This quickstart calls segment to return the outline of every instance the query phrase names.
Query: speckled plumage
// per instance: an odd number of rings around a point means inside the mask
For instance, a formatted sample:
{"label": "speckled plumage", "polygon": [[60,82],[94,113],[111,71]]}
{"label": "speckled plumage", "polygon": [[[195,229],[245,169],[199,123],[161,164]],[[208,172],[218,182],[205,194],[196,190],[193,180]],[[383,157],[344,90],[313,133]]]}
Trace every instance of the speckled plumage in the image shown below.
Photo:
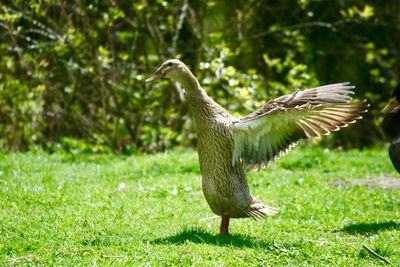
{"label": "speckled plumage", "polygon": [[[209,97],[197,82],[192,84],[187,84],[181,81],[185,88],[187,99],[193,118],[198,140],[197,145],[202,176],[202,187],[204,195],[211,209],[215,214],[220,215],[227,213],[231,218],[254,217],[261,217],[267,214],[271,214],[275,213],[276,209],[264,205],[250,195],[244,171],[239,165],[233,166],[232,161],[233,147],[234,149],[232,128],[237,119],[232,116],[223,108]],[[190,78],[195,79],[189,72]]]}
{"label": "speckled plumage", "polygon": [[228,234],[229,218],[237,218],[250,217],[259,218],[276,213],[276,209],[263,204],[255,198],[251,196],[245,174],[247,170],[265,167],[294,147],[299,139],[319,136],[328,134],[352,123],[361,118],[360,114],[366,111],[366,102],[349,102],[353,87],[346,83],[325,86],[293,93],[268,102],[258,110],[242,118],[235,118],[207,95],[189,69],[180,60],[172,59],[163,63],[158,69],[147,81],[151,81],[160,78],[166,77],[180,83],[185,89],[186,97],[193,117],[198,139],[198,151],[202,178],[202,187],[204,195],[212,211],[222,217],[221,234]]}

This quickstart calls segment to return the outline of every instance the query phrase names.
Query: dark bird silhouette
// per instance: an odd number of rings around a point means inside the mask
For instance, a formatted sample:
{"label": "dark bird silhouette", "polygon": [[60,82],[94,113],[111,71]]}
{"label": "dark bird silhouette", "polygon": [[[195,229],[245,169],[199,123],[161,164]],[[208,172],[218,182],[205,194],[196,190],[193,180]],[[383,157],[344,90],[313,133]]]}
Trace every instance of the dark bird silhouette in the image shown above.
{"label": "dark bird silhouette", "polygon": [[389,155],[392,163],[399,174],[400,172],[400,105],[399,107],[400,99],[400,83],[393,91],[392,95],[388,103],[382,111],[385,115],[384,114],[384,119],[382,123],[382,127],[386,137],[390,143],[389,150]]}

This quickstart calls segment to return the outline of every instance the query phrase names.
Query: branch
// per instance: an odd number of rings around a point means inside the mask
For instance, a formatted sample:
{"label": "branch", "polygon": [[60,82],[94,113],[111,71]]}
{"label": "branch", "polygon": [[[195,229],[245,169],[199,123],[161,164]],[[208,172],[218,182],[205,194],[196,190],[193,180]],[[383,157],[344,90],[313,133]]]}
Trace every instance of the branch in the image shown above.
{"label": "branch", "polygon": [[13,266],[17,263],[24,260],[29,259],[27,260],[32,260],[36,257],[34,255],[30,254],[29,255],[18,257],[13,259],[11,263],[12,267]]}
{"label": "branch", "polygon": [[264,36],[277,32],[281,32],[281,31],[294,29],[310,27],[322,27],[330,29],[333,31],[336,31],[335,24],[337,23],[331,23],[325,22],[316,21],[312,22],[309,22],[292,25],[284,27],[281,27],[274,29],[258,33],[251,36],[252,38],[256,38]]}
{"label": "branch", "polygon": [[383,261],[388,264],[393,265],[393,263],[392,263],[388,260],[374,251],[366,245],[364,244],[362,245],[364,249],[366,249],[369,253]]}
{"label": "branch", "polygon": [[173,55],[175,57],[177,53],[177,45],[179,38],[179,33],[183,26],[183,24],[187,15],[188,5],[188,0],[184,0],[181,9],[181,14],[180,14],[178,22],[175,33],[172,39]]}

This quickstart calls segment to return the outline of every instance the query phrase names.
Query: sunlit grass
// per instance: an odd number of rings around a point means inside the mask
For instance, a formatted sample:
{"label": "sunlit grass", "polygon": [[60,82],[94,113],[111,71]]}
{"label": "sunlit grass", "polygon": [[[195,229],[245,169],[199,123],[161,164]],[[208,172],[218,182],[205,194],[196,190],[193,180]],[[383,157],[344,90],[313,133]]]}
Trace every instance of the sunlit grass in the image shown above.
{"label": "sunlit grass", "polygon": [[400,191],[355,186],[343,187],[328,185],[327,181],[383,176],[398,176],[391,166],[385,148],[360,151],[336,152],[319,149],[302,148],[292,152],[270,168],[259,172],[250,173],[248,178],[252,193],[265,203],[280,209],[276,216],[260,221],[249,219],[233,220],[231,224],[232,237],[217,237],[219,220],[214,218],[201,192],[201,177],[195,151],[176,151],[153,155],[126,156],[106,155],[84,155],[32,153],[0,155],[0,262],[5,265],[18,264],[62,265],[147,265],[155,266],[198,265],[256,266],[269,265],[355,265],[360,266],[381,264],[380,260],[372,256],[361,246],[365,244],[392,262],[400,264]]}

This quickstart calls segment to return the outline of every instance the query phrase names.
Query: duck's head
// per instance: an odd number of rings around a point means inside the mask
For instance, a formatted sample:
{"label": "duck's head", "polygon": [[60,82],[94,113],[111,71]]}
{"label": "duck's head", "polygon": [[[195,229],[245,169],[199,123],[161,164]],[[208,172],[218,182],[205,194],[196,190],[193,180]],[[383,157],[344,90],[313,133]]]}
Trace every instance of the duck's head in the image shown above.
{"label": "duck's head", "polygon": [[149,82],[153,81],[157,79],[167,78],[179,81],[181,77],[188,69],[184,63],[177,59],[169,59],[162,63],[160,67],[147,79],[146,78],[145,82]]}
{"label": "duck's head", "polygon": [[391,98],[389,100],[388,104],[383,108],[382,113],[386,113],[390,111],[394,108],[400,104],[400,83],[393,91]]}

